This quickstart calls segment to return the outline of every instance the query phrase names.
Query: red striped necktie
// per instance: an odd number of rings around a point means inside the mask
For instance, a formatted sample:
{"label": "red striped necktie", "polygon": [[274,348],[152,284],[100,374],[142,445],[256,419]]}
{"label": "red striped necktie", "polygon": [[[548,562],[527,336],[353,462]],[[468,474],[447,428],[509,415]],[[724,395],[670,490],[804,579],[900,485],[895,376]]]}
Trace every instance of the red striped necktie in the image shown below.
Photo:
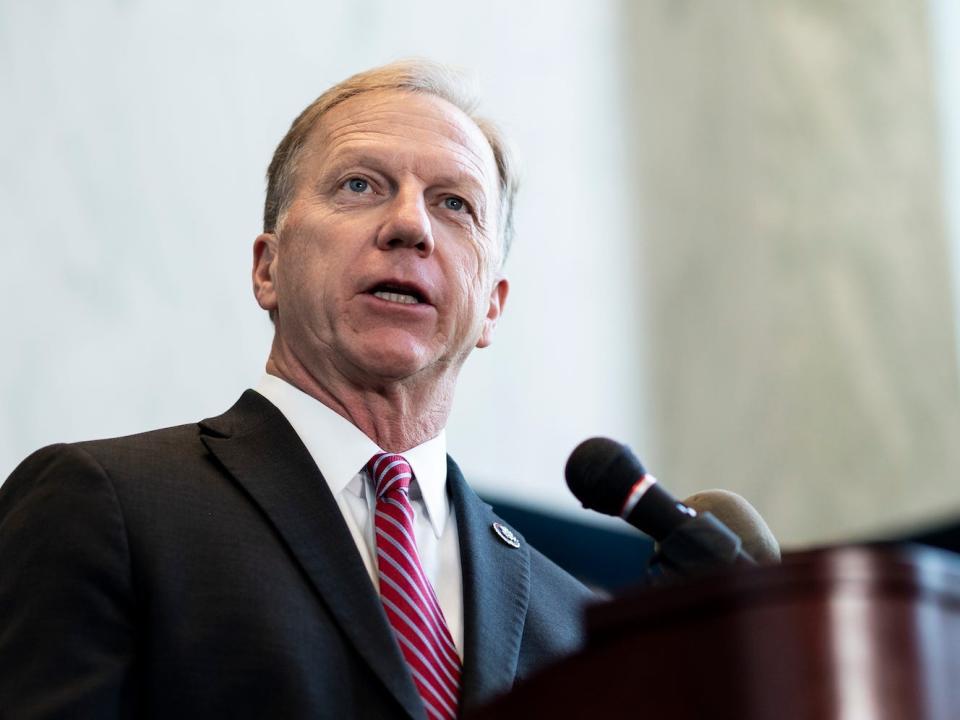
{"label": "red striped necktie", "polygon": [[455,718],[458,704],[461,663],[432,586],[421,568],[413,527],[414,511],[408,496],[410,483],[413,477],[411,468],[402,456],[393,454],[377,454],[368,462],[367,469],[376,484],[375,528],[381,600],[403,655],[411,671],[414,682],[424,702],[428,717],[446,720]]}

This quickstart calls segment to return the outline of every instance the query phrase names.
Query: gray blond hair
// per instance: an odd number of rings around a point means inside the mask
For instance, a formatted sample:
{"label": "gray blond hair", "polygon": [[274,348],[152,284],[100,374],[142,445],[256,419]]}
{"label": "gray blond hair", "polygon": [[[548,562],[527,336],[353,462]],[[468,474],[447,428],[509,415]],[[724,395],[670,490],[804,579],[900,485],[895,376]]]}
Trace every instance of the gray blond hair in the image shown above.
{"label": "gray blond hair", "polygon": [[381,90],[398,90],[430,94],[449,102],[465,113],[481,129],[493,152],[497,167],[499,183],[499,222],[502,258],[506,258],[513,239],[513,211],[518,182],[513,155],[505,138],[494,123],[476,115],[477,99],[461,74],[448,66],[422,59],[408,59],[371,69],[354,75],[327,90],[301,112],[277,147],[267,171],[267,190],[264,211],[264,232],[275,232],[277,225],[293,198],[298,160],[312,130],[323,116],[333,108],[348,99],[363,93]]}

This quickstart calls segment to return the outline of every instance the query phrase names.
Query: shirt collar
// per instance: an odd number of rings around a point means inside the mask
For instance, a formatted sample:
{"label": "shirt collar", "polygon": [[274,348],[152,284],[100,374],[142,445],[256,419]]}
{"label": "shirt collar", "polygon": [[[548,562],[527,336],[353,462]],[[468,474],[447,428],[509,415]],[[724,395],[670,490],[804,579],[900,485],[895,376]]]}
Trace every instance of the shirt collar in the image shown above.
{"label": "shirt collar", "polygon": [[[280,410],[302,441],[325,479],[333,495],[337,496],[345,490],[361,495],[365,495],[365,484],[360,473],[372,456],[385,451],[348,420],[317,400],[280,378],[265,373],[255,389]],[[446,490],[446,452],[445,431],[441,430],[437,436],[402,453],[411,467],[431,525],[437,537],[441,537],[449,511]]]}

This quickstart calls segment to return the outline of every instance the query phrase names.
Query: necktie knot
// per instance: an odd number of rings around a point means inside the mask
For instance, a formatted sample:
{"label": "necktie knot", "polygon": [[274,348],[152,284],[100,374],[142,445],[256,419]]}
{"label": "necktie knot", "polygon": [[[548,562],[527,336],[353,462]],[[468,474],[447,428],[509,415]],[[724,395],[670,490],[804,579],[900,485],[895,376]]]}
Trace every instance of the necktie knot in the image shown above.
{"label": "necktie knot", "polygon": [[401,455],[386,453],[374,455],[367,464],[367,469],[376,486],[376,495],[379,499],[392,492],[398,492],[407,493],[413,476],[411,467]]}

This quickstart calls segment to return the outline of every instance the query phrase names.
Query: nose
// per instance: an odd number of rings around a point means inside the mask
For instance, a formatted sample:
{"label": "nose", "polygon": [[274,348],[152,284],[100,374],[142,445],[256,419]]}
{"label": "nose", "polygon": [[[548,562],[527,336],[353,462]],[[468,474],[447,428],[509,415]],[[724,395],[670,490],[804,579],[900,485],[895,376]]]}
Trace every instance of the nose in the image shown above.
{"label": "nose", "polygon": [[407,187],[399,190],[388,206],[388,218],[381,227],[377,239],[377,246],[382,250],[409,248],[414,249],[422,256],[427,257],[433,252],[434,242],[429,214],[419,188]]}

